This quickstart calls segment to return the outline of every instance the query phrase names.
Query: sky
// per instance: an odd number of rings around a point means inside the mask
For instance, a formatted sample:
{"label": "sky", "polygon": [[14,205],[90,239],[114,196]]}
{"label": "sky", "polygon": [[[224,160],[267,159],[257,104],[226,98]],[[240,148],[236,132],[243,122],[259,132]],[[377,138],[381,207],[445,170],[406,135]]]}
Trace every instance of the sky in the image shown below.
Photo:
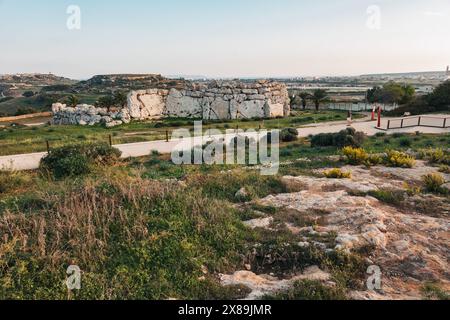
{"label": "sky", "polygon": [[[77,79],[85,79],[97,74],[126,73],[158,73],[166,75],[199,75],[214,77],[338,76],[380,73],[444,70],[450,63],[450,0],[222,0],[70,0],[0,0],[0,74],[17,73],[52,73]],[[67,12],[68,7],[75,5],[80,9],[79,17]],[[73,27],[75,22],[80,21],[79,29]]]}

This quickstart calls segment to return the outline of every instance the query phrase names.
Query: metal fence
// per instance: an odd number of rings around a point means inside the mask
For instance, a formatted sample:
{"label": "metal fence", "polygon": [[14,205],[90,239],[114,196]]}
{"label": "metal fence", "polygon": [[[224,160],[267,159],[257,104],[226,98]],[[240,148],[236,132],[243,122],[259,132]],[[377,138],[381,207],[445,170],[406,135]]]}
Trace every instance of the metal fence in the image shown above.
{"label": "metal fence", "polygon": [[399,104],[381,104],[361,103],[330,103],[324,106],[330,110],[336,110],[351,111],[358,112],[367,111],[371,111],[375,108],[381,107],[383,111],[391,111],[395,110],[399,108]]}
{"label": "metal fence", "polygon": [[[347,111],[360,112],[367,111],[371,111],[375,108],[381,107],[383,111],[392,111],[398,109],[400,105],[394,104],[391,105],[387,104],[382,104],[360,103],[323,103],[320,107],[321,110],[325,109],[332,110]],[[315,106],[309,103],[306,108],[309,110],[315,110]],[[301,106],[297,106],[298,110],[302,108]]]}

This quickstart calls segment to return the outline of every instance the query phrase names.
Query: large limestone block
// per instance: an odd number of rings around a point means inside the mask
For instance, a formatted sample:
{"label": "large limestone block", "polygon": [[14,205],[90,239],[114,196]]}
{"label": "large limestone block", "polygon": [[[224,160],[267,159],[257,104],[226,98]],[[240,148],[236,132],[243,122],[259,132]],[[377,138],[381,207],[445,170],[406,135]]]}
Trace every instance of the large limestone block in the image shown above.
{"label": "large limestone block", "polygon": [[141,109],[141,119],[152,119],[161,118],[165,111],[166,102],[164,97],[160,95],[156,92],[156,93],[141,95],[137,98],[140,100],[142,106]]}
{"label": "large limestone block", "polygon": [[234,119],[257,118],[265,118],[265,101],[259,100],[251,100],[247,101],[239,102],[239,100],[233,100],[230,104],[230,110],[231,118]]}
{"label": "large limestone block", "polygon": [[56,114],[60,112],[66,108],[66,104],[59,103],[55,103],[53,104],[52,105],[52,111],[55,115]]}
{"label": "large limestone block", "polygon": [[210,104],[208,121],[209,120],[223,120],[230,119],[230,102],[223,99],[224,98],[218,97]]}
{"label": "large limestone block", "polygon": [[270,103],[270,102],[265,105],[266,109],[265,110],[265,116],[271,118],[279,117],[283,117],[285,113],[285,107],[283,104],[279,103]]}
{"label": "large limestone block", "polygon": [[147,93],[144,91],[132,91],[128,96],[127,100],[128,110],[131,118],[139,119],[141,116],[141,103],[137,96],[141,94],[142,93]]}
{"label": "large limestone block", "polygon": [[186,96],[177,90],[173,89],[167,98],[166,106],[164,115],[170,117],[190,117],[194,118],[198,117],[202,117],[203,110],[202,103],[202,99],[190,96]]}

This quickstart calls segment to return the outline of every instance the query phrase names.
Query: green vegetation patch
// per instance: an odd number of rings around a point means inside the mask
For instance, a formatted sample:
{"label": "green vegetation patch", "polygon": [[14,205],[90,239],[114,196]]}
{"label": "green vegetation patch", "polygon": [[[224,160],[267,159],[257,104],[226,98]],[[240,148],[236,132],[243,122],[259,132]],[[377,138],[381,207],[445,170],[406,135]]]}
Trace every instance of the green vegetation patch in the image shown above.
{"label": "green vegetation patch", "polygon": [[117,163],[121,155],[120,151],[105,144],[78,144],[80,145],[75,145],[52,149],[50,153],[41,160],[40,169],[44,172],[48,172],[58,179],[70,176],[78,176],[90,173],[93,166],[105,165],[106,166]]}

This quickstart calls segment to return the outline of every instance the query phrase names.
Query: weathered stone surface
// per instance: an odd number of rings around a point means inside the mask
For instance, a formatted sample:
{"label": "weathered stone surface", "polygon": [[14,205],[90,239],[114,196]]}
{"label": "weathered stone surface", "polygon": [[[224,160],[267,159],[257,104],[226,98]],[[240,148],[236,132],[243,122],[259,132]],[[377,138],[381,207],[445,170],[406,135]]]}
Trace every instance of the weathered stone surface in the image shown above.
{"label": "weathered stone surface", "polygon": [[185,83],[184,88],[179,86],[169,89],[154,88],[132,91],[128,94],[127,107],[113,112],[106,109],[88,105],[80,105],[75,108],[69,108],[65,105],[57,103],[52,106],[55,124],[66,124],[93,125],[100,123],[112,125],[111,123],[128,123],[134,119],[139,120],[157,119],[168,117],[202,118],[206,120],[222,120],[235,119],[266,118],[288,116],[290,112],[289,96],[285,85],[267,81],[255,83],[242,83],[238,81],[212,81],[208,83]]}
{"label": "weathered stone surface", "polygon": [[217,120],[251,118],[265,118],[283,116],[288,116],[290,112],[289,99],[286,87],[281,84],[269,82],[262,84],[244,84],[237,81],[212,81],[206,84],[202,83],[192,83],[190,87],[183,90],[178,89],[172,89],[162,95],[160,91],[153,90],[141,91],[134,91],[129,94],[128,110],[132,119],[150,119],[155,116],[164,117],[184,117],[197,118],[202,117],[206,120]]}
{"label": "weathered stone surface", "polygon": [[64,104],[57,103],[52,106],[53,114],[53,123],[57,125],[70,125],[93,126],[97,124],[103,124],[108,128],[130,122],[131,118],[128,109],[123,109],[119,112],[108,112],[108,110],[104,108],[96,108],[95,106],[85,105],[78,105],[76,108],[68,107]]}
{"label": "weathered stone surface", "polygon": [[[351,292],[349,297],[357,299],[384,299],[421,298],[420,287],[425,283],[438,281],[446,291],[450,288],[450,280],[448,270],[448,251],[450,240],[448,213],[450,209],[448,198],[434,195],[419,195],[409,196],[405,190],[405,183],[419,182],[422,174],[437,170],[419,161],[414,169],[374,167],[370,169],[348,166],[342,169],[352,172],[352,179],[329,179],[303,176],[283,178],[283,182],[292,193],[273,195],[257,201],[259,205],[275,207],[292,215],[297,215],[301,221],[315,221],[314,226],[302,227],[286,221],[287,230],[302,238],[301,247],[315,247],[323,251],[338,250],[357,252],[365,248],[371,248],[367,257],[372,265],[380,266],[383,273],[383,281],[382,292],[360,291]],[[403,191],[405,198],[400,206],[389,205],[364,194],[381,189]],[[276,228],[276,224],[267,225],[266,220],[259,219],[249,222],[249,227],[256,225],[266,228]],[[334,242],[321,242],[317,239],[326,239],[333,235]],[[265,215],[264,219],[271,218]]]}
{"label": "weathered stone surface", "polygon": [[231,275],[220,275],[222,285],[243,285],[249,288],[251,292],[247,298],[249,300],[255,300],[261,298],[265,295],[269,294],[273,294],[279,291],[287,289],[297,281],[306,280],[326,282],[331,279],[331,275],[323,271],[316,266],[311,266],[302,273],[290,279],[280,279],[267,275],[256,275],[255,273],[248,271],[238,271]]}

